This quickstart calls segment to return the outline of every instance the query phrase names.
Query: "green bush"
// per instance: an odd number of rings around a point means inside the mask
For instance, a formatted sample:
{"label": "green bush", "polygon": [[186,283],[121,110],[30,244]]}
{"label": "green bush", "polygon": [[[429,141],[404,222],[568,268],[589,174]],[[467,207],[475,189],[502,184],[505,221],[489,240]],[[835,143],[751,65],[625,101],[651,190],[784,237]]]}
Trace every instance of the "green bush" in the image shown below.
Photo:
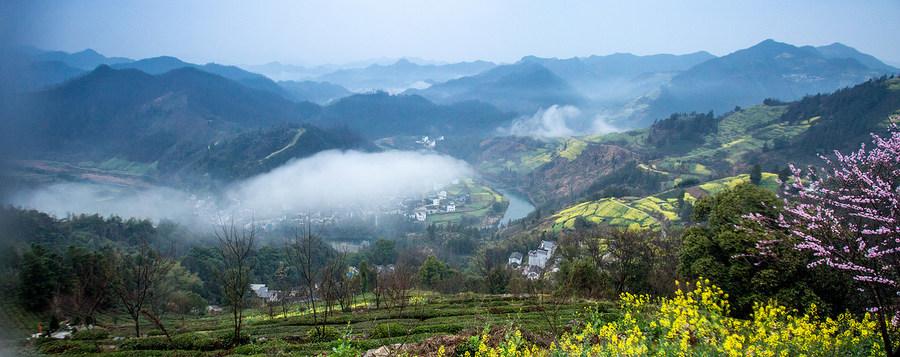
{"label": "green bush", "polygon": [[60,354],[64,353],[69,354],[94,353],[100,352],[99,346],[91,342],[68,340],[49,340],[40,343],[38,350],[43,354]]}
{"label": "green bush", "polygon": [[480,342],[479,336],[471,336],[464,342],[456,346],[455,352],[455,356],[462,357],[467,355],[474,356],[478,350]]}
{"label": "green bush", "polygon": [[383,323],[376,325],[370,334],[370,338],[385,338],[401,336],[407,335],[408,331],[406,327],[398,323]]}
{"label": "green bush", "polygon": [[74,333],[71,338],[74,340],[101,340],[109,338],[109,331],[101,328],[94,328],[92,329],[81,330]]}
{"label": "green bush", "polygon": [[212,336],[205,334],[187,333],[189,334],[183,334],[173,337],[173,347],[177,349],[190,350],[211,351],[223,349],[231,342],[230,335],[224,336]]}
{"label": "green bush", "polygon": [[[307,340],[311,342],[328,342],[336,340],[340,338],[342,334],[335,328],[330,326],[326,326],[317,330],[316,328],[311,328],[307,333]],[[321,331],[321,333],[318,332]]]}
{"label": "green bush", "polygon": [[418,326],[412,329],[411,334],[428,333],[446,333],[455,334],[463,330],[465,328],[460,325],[450,324],[441,324],[443,325],[423,326]]}
{"label": "green bush", "polygon": [[164,336],[150,336],[152,337],[134,338],[127,339],[118,346],[123,350],[167,350],[173,347]]}

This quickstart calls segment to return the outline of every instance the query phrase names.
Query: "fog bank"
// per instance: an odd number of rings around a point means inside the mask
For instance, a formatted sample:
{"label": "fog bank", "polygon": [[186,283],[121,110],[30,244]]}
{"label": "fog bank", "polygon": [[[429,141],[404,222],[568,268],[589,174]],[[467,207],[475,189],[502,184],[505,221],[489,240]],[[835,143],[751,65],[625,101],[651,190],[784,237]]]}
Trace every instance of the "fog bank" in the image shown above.
{"label": "fog bank", "polygon": [[220,218],[234,216],[239,219],[264,219],[323,210],[368,209],[397,203],[396,198],[420,195],[460,178],[471,176],[474,172],[465,162],[443,155],[422,152],[400,151],[369,153],[354,151],[326,151],[307,158],[291,161],[273,170],[230,185],[221,192],[198,194],[171,188],[130,188],[91,183],[61,183],[18,192],[11,196],[7,203],[17,206],[35,209],[63,217],[69,214],[98,214],[152,219],[156,221],[166,219],[201,228],[213,224]]}
{"label": "fog bank", "polygon": [[603,115],[586,113],[574,106],[568,105],[553,105],[545,109],[540,109],[531,116],[524,116],[515,120],[507,127],[498,128],[498,134],[504,135],[526,136],[541,139],[601,134],[620,131],[610,124]]}

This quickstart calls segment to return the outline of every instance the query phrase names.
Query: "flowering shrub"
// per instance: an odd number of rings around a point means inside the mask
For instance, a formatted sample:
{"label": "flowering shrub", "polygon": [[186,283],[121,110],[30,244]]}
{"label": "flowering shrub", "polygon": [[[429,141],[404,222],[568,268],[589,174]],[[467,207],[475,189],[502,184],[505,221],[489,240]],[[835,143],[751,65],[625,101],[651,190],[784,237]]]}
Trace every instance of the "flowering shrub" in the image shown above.
{"label": "flowering shrub", "polygon": [[[900,347],[892,339],[900,324],[900,272],[897,268],[900,264],[900,128],[892,124],[889,134],[884,137],[872,134],[872,147],[861,146],[858,150],[845,154],[835,151],[833,160],[823,156],[826,166],[822,169],[810,168],[803,170],[791,166],[793,178],[784,213],[773,222],[759,215],[747,215],[750,219],[763,225],[788,232],[793,247],[799,251],[811,253],[813,258],[809,266],[823,266],[843,273],[863,291],[877,322],[883,345],[891,356],[900,355]],[[759,250],[765,254],[767,249],[780,243],[777,239],[759,242]]]}
{"label": "flowering shrub", "polygon": [[879,356],[885,354],[876,331],[877,323],[868,313],[858,318],[850,314],[842,314],[837,319],[819,317],[814,306],[802,315],[771,302],[754,306],[751,320],[744,320],[728,317],[729,305],[726,293],[706,280],[680,287],[673,298],[652,299],[649,295],[622,294],[620,302],[624,317],[614,322],[603,322],[596,313],[588,314],[586,321],[572,332],[564,334],[548,347],[539,347],[524,340],[518,331],[507,336],[496,346],[488,346],[489,337],[485,334],[480,337],[478,349],[474,354],[465,351],[465,356],[477,357],[536,356],[679,356],[702,355],[745,356],[817,356],[821,355],[844,356]]}

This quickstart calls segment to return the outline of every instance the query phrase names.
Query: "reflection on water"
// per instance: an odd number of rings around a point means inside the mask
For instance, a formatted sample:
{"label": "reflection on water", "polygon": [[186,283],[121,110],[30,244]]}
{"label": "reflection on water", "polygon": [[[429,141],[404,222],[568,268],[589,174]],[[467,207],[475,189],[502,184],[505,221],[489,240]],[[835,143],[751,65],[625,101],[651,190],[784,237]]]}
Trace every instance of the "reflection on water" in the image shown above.
{"label": "reflection on water", "polygon": [[522,196],[513,192],[501,189],[496,190],[509,200],[509,205],[504,215],[499,223],[504,224],[508,224],[510,221],[519,219],[525,217],[536,209],[529,201]]}

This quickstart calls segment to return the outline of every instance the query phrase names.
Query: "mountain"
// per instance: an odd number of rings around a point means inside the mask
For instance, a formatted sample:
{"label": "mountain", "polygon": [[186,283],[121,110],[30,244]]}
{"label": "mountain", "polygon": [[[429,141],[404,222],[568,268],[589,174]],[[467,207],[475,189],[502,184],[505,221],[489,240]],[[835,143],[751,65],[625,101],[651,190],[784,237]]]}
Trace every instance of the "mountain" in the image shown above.
{"label": "mountain", "polygon": [[305,66],[285,64],[276,61],[263,64],[255,65],[242,65],[241,67],[253,72],[262,74],[276,81],[295,81],[312,80],[320,76],[342,69],[342,67],[334,65]]}
{"label": "mountain", "polygon": [[855,60],[869,68],[885,72],[886,73],[900,73],[900,69],[894,67],[886,64],[875,57],[861,52],[851,47],[836,42],[829,45],[816,47],[817,51],[827,58],[850,58]]}
{"label": "mountain", "polygon": [[284,96],[286,95],[283,89],[270,79],[260,74],[249,72],[238,67],[209,63],[201,65],[185,62],[175,57],[167,56],[162,56],[158,57],[148,58],[131,62],[116,64],[111,67],[117,69],[136,69],[149,74],[154,75],[162,74],[176,69],[185,68],[193,68],[230,79],[250,88],[261,90]]}
{"label": "mountain", "polygon": [[479,74],[452,80],[421,90],[408,90],[407,94],[418,94],[438,103],[451,103],[474,100],[483,101],[494,105],[503,110],[516,112],[520,114],[532,113],[541,108],[546,108],[553,105],[582,104],[586,100],[573,87],[562,78],[540,64],[526,61],[514,64],[500,66]]}
{"label": "mountain", "polygon": [[392,95],[382,91],[368,94],[358,94],[343,98],[323,108],[321,113],[313,123],[323,127],[347,127],[360,133],[370,139],[399,135],[465,135],[486,136],[499,126],[506,123],[513,118],[513,114],[503,112],[492,106],[484,103],[469,101],[440,106],[418,95]]}
{"label": "mountain", "polygon": [[106,66],[101,66],[88,74],[53,88],[24,97],[31,104],[31,111],[13,124],[21,142],[19,156],[33,158],[53,158],[57,160],[95,160],[118,156],[125,160],[148,163],[164,159],[169,155],[182,155],[196,147],[204,147],[213,140],[250,128],[260,128],[287,123],[297,123],[316,114],[320,108],[312,103],[294,103],[272,93],[249,88],[231,80],[190,67],[177,69],[156,76],[133,69],[116,70]]}
{"label": "mountain", "polygon": [[92,70],[98,66],[103,65],[113,65],[127,63],[133,60],[121,57],[107,57],[99,53],[92,49],[86,49],[82,51],[74,53],[69,53],[62,51],[45,51],[37,49],[29,49],[35,61],[50,61],[61,62],[68,66],[86,71]]}
{"label": "mountain", "polygon": [[407,59],[401,59],[390,65],[375,64],[362,68],[342,69],[317,77],[317,80],[338,84],[354,91],[381,90],[396,92],[411,88],[423,88],[433,83],[446,81],[466,76],[474,75],[494,67],[493,63],[484,61],[466,62],[439,65],[433,64],[420,64],[414,63]]}
{"label": "mountain", "polygon": [[[529,138],[513,137],[498,137],[482,140],[474,154],[462,151],[481,175],[527,194],[536,205],[554,209],[563,204],[586,198],[597,199],[605,197],[645,196],[690,182],[702,182],[747,173],[753,164],[761,164],[764,170],[775,172],[783,171],[789,162],[801,165],[820,163],[819,154],[829,155],[833,150],[852,150],[868,139],[870,132],[884,132],[891,122],[900,123],[900,77],[880,77],[832,93],[808,96],[792,103],[772,100],[715,116],[711,113],[675,113],[647,128],[603,135],[541,141]],[[603,146],[610,157],[597,156]]]}
{"label": "mountain", "polygon": [[576,57],[563,59],[528,56],[521,59],[520,63],[536,63],[543,66],[573,86],[583,96],[591,100],[592,104],[605,107],[618,106],[657,89],[668,82],[674,74],[716,57],[706,52],[697,52],[684,55],[661,54],[644,56],[622,53],[603,56]]}
{"label": "mountain", "polygon": [[30,62],[27,67],[27,80],[20,85],[20,88],[27,91],[39,90],[57,84],[84,74],[84,70],[70,66],[63,62],[57,61],[39,61],[35,62]]}
{"label": "mountain", "polygon": [[724,112],[738,106],[752,105],[766,98],[775,98],[783,100],[796,100],[808,94],[825,93],[856,84],[887,73],[885,69],[869,67],[856,58],[860,58],[869,64],[873,63],[857,52],[846,50],[844,46],[826,46],[824,55],[819,49],[809,46],[799,47],[766,39],[757,45],[717,58],[703,62],[673,77],[671,83],[663,88],[658,97],[649,100],[649,108],[642,119],[644,123],[672,112],[707,111]]}
{"label": "mountain", "polygon": [[278,84],[283,88],[286,93],[288,98],[297,101],[308,101],[320,104],[327,104],[337,99],[345,97],[354,94],[345,88],[339,85],[327,82],[320,82],[308,81],[279,81]]}
{"label": "mountain", "polygon": [[350,131],[340,129],[326,130],[309,125],[285,125],[258,130],[248,130],[214,143],[185,157],[161,163],[159,168],[161,172],[171,173],[177,177],[191,179],[204,176],[220,182],[228,182],[266,172],[282,165],[290,160],[307,157],[324,150],[375,150],[374,146]]}

